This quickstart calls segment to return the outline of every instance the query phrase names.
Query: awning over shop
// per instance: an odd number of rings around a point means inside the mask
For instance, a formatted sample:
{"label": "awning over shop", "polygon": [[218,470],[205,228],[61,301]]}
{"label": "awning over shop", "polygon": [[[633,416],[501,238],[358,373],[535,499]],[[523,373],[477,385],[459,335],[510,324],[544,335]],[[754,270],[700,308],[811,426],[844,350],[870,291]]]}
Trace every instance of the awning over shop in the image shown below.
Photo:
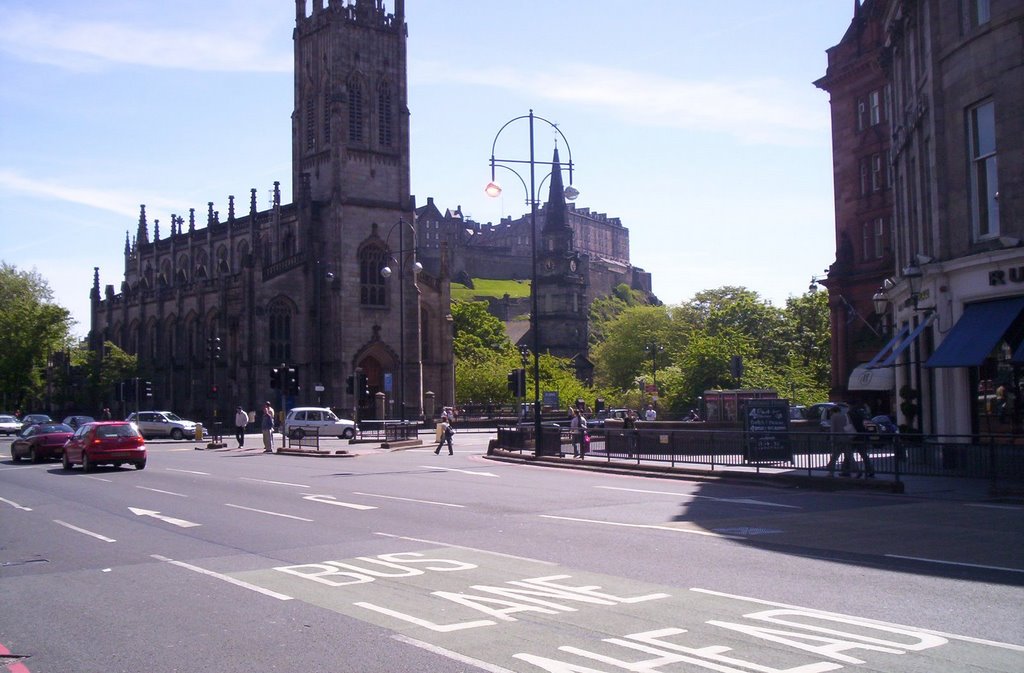
{"label": "awning over shop", "polygon": [[962,315],[933,354],[925,364],[926,367],[968,367],[979,366],[997,345],[1024,310],[1024,296],[971,304],[966,306]]}
{"label": "awning over shop", "polygon": [[931,322],[934,316],[929,314],[913,331],[909,325],[903,327],[896,334],[869,362],[860,366],[869,369],[892,367],[896,360],[914,341]]}
{"label": "awning over shop", "polygon": [[892,367],[880,368],[870,368],[866,365],[858,365],[851,373],[848,384],[848,391],[888,391],[894,389],[894,371]]}

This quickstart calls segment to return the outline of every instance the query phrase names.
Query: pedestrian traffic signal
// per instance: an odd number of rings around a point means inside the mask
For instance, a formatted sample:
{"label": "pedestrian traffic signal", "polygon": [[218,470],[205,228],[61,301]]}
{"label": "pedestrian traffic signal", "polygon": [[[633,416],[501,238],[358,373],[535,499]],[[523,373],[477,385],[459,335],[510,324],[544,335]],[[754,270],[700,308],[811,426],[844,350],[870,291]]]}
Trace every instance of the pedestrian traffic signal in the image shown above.
{"label": "pedestrian traffic signal", "polygon": [[297,395],[299,391],[297,372],[295,368],[290,367],[286,369],[286,390],[288,395]]}
{"label": "pedestrian traffic signal", "polygon": [[346,393],[353,396],[355,388],[354,383],[354,375],[349,375],[346,380]]}
{"label": "pedestrian traffic signal", "polygon": [[209,399],[214,400],[218,399],[218,386],[215,384],[211,384],[208,395]]}
{"label": "pedestrian traffic signal", "polygon": [[151,381],[144,381],[144,395],[148,398],[152,398],[153,396],[152,384]]}
{"label": "pedestrian traffic signal", "polygon": [[208,355],[211,360],[215,362],[219,361],[222,357],[221,340],[220,338],[215,336],[208,339],[207,348]]}
{"label": "pedestrian traffic signal", "polygon": [[270,387],[273,389],[280,389],[282,386],[282,369],[276,368],[271,368],[270,379]]}

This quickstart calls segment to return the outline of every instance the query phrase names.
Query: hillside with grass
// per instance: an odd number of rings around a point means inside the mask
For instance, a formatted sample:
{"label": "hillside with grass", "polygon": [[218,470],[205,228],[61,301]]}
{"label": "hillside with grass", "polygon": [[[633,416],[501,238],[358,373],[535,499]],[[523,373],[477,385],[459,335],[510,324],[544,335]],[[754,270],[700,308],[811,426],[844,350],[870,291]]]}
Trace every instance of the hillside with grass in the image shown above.
{"label": "hillside with grass", "polygon": [[483,279],[475,278],[471,280],[473,288],[461,283],[452,282],[451,287],[451,298],[463,301],[486,301],[490,299],[501,299],[507,294],[513,299],[529,298],[531,285],[529,280],[515,280]]}

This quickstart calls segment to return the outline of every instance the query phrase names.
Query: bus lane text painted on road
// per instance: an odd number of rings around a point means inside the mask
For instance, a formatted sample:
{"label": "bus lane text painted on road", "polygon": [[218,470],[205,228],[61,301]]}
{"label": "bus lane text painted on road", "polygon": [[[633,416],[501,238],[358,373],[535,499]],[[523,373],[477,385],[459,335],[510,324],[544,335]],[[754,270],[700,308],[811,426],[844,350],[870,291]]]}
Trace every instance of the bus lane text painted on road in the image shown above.
{"label": "bus lane text painted on road", "polygon": [[921,629],[794,606],[766,606],[756,599],[732,600],[700,590],[668,589],[627,579],[582,572],[552,572],[549,564],[538,574],[528,561],[499,557],[461,548],[443,548],[291,565],[233,575],[317,605],[398,632],[404,637],[513,671],[545,671],[557,673],[716,671],[722,673],[814,673],[862,667],[890,671],[958,670],[949,663],[961,662],[965,668],[985,661],[986,671],[1021,671],[1023,647],[959,639]]}

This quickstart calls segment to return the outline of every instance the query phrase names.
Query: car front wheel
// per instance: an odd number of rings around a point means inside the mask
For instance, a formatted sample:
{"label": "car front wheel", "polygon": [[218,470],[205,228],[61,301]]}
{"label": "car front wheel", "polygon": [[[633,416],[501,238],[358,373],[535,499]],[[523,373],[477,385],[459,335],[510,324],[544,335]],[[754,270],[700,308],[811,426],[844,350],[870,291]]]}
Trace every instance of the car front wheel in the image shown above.
{"label": "car front wheel", "polygon": [[73,466],[69,458],[69,453],[65,450],[62,455],[62,466],[64,470],[72,470]]}
{"label": "car front wheel", "polygon": [[298,440],[304,439],[305,434],[304,430],[301,428],[295,428],[291,433],[291,438]]}
{"label": "car front wheel", "polygon": [[354,436],[354,429],[349,428],[344,430],[341,436],[342,439],[352,439]]}
{"label": "car front wheel", "polygon": [[36,463],[41,462],[41,458],[37,453],[34,447],[30,449],[29,456],[30,462]]}
{"label": "car front wheel", "polygon": [[82,468],[84,472],[90,472],[94,470],[94,466],[90,460],[87,453],[83,452],[82,457]]}
{"label": "car front wheel", "polygon": [[170,435],[172,439],[177,440],[181,440],[185,437],[183,431],[179,428],[173,428]]}
{"label": "car front wheel", "polygon": [[11,451],[11,455],[12,461],[16,463],[21,461],[21,457],[12,447]]}

